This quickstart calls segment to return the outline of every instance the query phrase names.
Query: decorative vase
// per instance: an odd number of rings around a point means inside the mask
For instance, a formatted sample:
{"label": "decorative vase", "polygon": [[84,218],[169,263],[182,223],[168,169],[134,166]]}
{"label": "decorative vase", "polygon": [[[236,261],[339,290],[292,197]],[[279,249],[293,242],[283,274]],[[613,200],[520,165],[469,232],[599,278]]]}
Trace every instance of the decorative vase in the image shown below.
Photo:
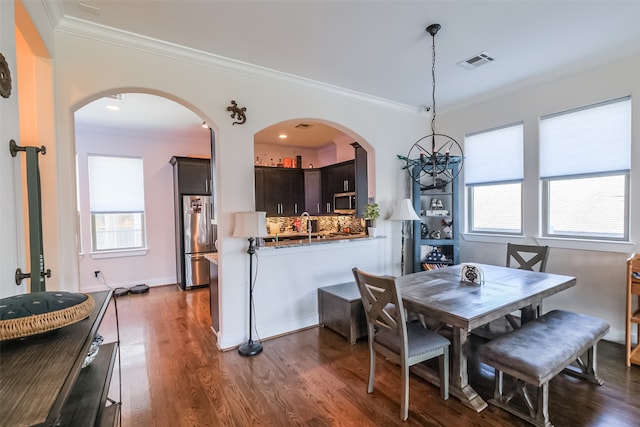
{"label": "decorative vase", "polygon": [[377,235],[377,229],[374,227],[369,227],[367,228],[368,232],[368,235],[373,238],[375,238]]}

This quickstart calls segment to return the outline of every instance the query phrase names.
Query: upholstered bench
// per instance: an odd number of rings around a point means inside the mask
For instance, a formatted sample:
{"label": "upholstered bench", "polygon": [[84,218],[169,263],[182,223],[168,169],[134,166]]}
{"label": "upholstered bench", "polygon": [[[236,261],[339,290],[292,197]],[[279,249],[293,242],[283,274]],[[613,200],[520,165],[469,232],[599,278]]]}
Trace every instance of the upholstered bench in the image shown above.
{"label": "upholstered bench", "polygon": [[[609,324],[601,319],[582,314],[559,310],[554,310],[531,322],[480,347],[478,353],[480,361],[495,368],[494,396],[489,402],[537,426],[551,427],[548,412],[548,382],[561,371],[586,379],[599,385],[603,384],[596,371],[596,344],[609,330]],[[510,400],[518,394],[522,395],[528,413],[514,405]],[[526,389],[527,383],[537,387],[537,403],[533,403]],[[515,378],[515,384],[506,391],[504,373]],[[578,368],[571,366],[575,361]]]}

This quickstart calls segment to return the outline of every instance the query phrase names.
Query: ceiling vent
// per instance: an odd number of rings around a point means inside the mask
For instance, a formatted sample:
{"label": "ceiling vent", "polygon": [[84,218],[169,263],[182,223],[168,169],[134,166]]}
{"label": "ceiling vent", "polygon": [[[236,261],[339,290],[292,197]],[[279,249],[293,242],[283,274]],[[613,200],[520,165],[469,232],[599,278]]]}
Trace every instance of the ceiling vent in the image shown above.
{"label": "ceiling vent", "polygon": [[311,127],[312,127],[312,125],[305,123],[300,123],[296,125],[295,124],[295,128],[302,129],[307,129]]}
{"label": "ceiling vent", "polygon": [[490,56],[487,52],[482,52],[470,58],[456,64],[466,69],[471,70],[479,67],[480,66],[494,61],[494,58]]}

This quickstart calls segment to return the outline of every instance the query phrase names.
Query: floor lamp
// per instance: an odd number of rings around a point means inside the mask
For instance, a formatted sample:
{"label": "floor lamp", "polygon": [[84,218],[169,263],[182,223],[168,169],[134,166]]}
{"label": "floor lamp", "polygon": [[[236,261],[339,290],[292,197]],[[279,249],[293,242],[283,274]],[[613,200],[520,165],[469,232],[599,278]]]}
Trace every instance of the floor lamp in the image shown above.
{"label": "floor lamp", "polygon": [[401,276],[404,272],[405,244],[405,221],[411,221],[420,220],[413,207],[410,199],[401,199],[396,201],[392,215],[388,220],[395,220],[402,221],[401,258]]}
{"label": "floor lamp", "polygon": [[266,228],[266,212],[237,212],[235,215],[235,225],[233,237],[243,237],[248,238],[249,246],[247,252],[249,255],[249,338],[247,342],[243,344],[237,349],[241,356],[253,356],[262,352],[264,346],[259,342],[254,342],[252,338],[253,326],[253,289],[255,282],[253,279],[253,257],[256,251],[255,242],[255,237],[263,237],[268,235]]}

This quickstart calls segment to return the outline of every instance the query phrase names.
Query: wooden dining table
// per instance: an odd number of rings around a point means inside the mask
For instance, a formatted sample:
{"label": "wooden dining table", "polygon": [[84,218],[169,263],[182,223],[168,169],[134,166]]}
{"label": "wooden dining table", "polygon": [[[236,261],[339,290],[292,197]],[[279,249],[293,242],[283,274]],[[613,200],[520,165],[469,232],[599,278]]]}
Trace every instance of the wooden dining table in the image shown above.
{"label": "wooden dining table", "polygon": [[[452,331],[450,393],[458,398],[467,406],[479,412],[487,407],[487,403],[469,383],[468,360],[470,349],[468,343],[468,334],[474,329],[519,310],[523,310],[523,322],[535,317],[543,299],[576,285],[576,277],[474,263],[473,265],[480,268],[484,282],[480,283],[462,281],[462,265],[455,265],[444,268],[414,273],[395,278],[400,289],[404,307],[411,312],[421,314],[428,319],[450,326]],[[412,372],[434,383],[439,384],[438,374],[421,365],[416,365]]]}

